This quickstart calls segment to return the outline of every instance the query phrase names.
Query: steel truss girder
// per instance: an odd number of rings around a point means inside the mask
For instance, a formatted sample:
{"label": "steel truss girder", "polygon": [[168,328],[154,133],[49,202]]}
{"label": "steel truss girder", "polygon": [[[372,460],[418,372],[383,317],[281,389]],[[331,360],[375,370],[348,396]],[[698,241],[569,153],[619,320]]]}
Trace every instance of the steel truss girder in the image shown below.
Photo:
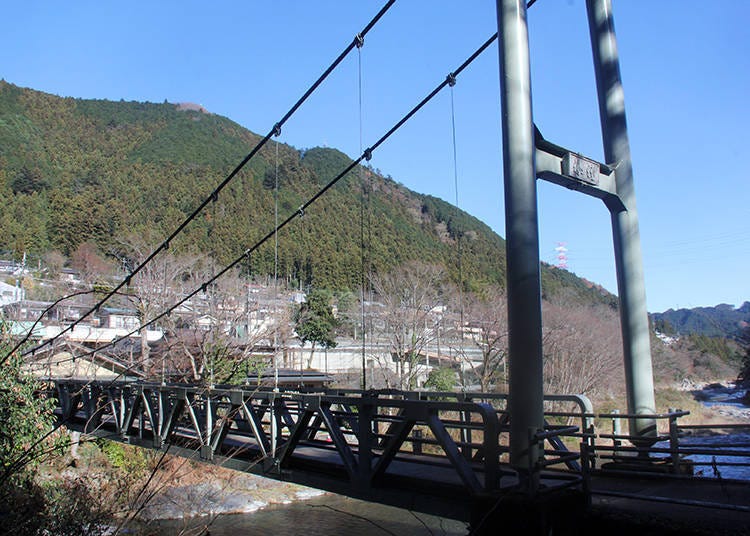
{"label": "steel truss girder", "polygon": [[[500,435],[507,432],[507,413],[500,412],[506,424],[502,423],[496,410],[490,404],[473,402],[463,397],[450,401],[421,399],[413,394],[344,393],[308,394],[299,392],[247,391],[240,389],[210,389],[192,386],[170,386],[135,382],[89,383],[67,380],[56,380],[58,415],[63,423],[75,429],[158,449],[173,445],[183,450],[192,448],[198,458],[208,461],[246,460],[248,469],[274,477],[301,481],[311,474],[348,484],[363,494],[400,486],[411,477],[401,473],[409,465],[411,471],[416,465],[434,467],[442,476],[437,489],[461,489],[470,496],[486,495],[500,490],[500,455],[508,450],[500,445]],[[429,440],[411,434],[416,428],[431,434]],[[433,445],[429,452],[422,453],[422,444]]]}

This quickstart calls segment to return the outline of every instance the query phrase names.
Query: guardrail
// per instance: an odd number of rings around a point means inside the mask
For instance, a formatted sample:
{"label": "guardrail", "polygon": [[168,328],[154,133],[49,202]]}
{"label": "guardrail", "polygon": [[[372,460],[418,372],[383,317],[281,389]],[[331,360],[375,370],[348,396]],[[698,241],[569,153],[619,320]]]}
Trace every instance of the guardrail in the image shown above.
{"label": "guardrail", "polygon": [[[618,413],[597,414],[599,418],[611,422],[611,433],[598,433],[595,449],[590,455],[606,469],[633,472],[660,472],[677,475],[712,478],[750,478],[750,424],[714,424],[696,425],[680,424],[679,419],[688,415],[688,411],[671,409],[666,413],[644,415],[657,421],[657,434],[647,441],[640,437],[635,437],[622,433],[620,419],[644,416]],[[748,469],[743,472],[730,469]]]}
{"label": "guardrail", "polygon": [[[532,440],[543,448],[545,444],[544,459],[536,469],[564,466],[568,470],[582,475],[585,468],[581,467],[581,450],[575,450],[583,443],[590,449],[594,441],[594,415],[592,403],[585,395],[544,395],[544,402],[549,409],[545,412],[545,427],[532,436]],[[327,389],[326,393],[347,396],[362,396],[367,393],[375,393],[381,397],[393,397],[406,399],[432,401],[454,401],[486,404],[494,408],[498,418],[500,434],[498,450],[502,462],[508,462],[508,440],[510,416],[507,409],[508,395],[501,393],[420,391],[378,390],[365,391],[354,389]],[[467,426],[461,428],[461,442],[471,448],[473,427]],[[466,415],[457,417],[464,423],[468,423]],[[559,406],[555,412],[554,406]]]}

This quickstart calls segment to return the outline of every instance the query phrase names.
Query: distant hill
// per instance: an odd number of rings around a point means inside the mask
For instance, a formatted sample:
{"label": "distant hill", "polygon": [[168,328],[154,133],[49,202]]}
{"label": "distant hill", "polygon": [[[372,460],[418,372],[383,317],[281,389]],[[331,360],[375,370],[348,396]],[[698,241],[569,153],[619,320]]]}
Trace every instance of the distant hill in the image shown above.
{"label": "distant hill", "polygon": [[[54,251],[69,255],[84,242],[94,243],[104,254],[116,255],[124,238],[136,235],[155,245],[172,232],[257,143],[260,137],[226,118],[209,113],[198,104],[149,103],[62,98],[0,81],[0,194],[4,208],[0,214],[0,250],[10,251],[17,257]],[[416,193],[370,168],[363,170],[371,191],[365,210],[366,253],[378,273],[412,258],[445,265],[454,281],[462,280],[466,289],[475,290],[494,284],[504,285],[505,267],[504,241],[481,221],[435,197]],[[274,228],[274,185],[278,168],[280,218],[296,213],[297,208],[352,161],[338,150],[319,147],[301,150],[282,144],[277,148],[270,143],[244,168],[218,198],[170,246],[172,252],[207,252],[221,263],[228,262]],[[279,235],[279,274],[294,283],[337,289],[358,289],[361,275],[362,193],[360,170],[355,170]],[[543,265],[542,284],[545,296],[563,296],[572,302],[615,304],[616,297],[568,272]],[[272,245],[254,252],[246,269],[253,274],[272,274],[275,261]],[[458,242],[460,238],[462,278],[458,278]]]}
{"label": "distant hill", "polygon": [[745,302],[739,308],[726,304],[721,304],[714,307],[701,307],[689,309],[668,310],[662,313],[655,313],[651,315],[655,328],[666,335],[702,335],[710,337],[721,337],[733,339],[739,338],[742,331],[750,325],[750,302]]}

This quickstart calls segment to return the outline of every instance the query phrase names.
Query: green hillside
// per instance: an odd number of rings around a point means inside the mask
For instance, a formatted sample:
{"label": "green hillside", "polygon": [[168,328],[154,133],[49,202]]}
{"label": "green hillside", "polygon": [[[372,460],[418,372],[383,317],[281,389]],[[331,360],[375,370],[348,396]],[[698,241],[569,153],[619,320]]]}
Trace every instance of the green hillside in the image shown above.
{"label": "green hillside", "polygon": [[[116,253],[123,240],[135,234],[156,245],[168,235],[256,144],[260,137],[226,118],[179,105],[61,98],[0,81],[0,195],[5,202],[0,218],[0,248],[17,256],[57,251],[69,256],[82,242],[94,242],[104,254]],[[465,287],[478,290],[488,284],[504,284],[505,257],[503,240],[480,221],[437,198],[413,192],[368,168],[365,173],[370,192],[365,221],[365,234],[374,271],[385,271],[410,258],[443,264],[458,282],[458,239]],[[358,169],[336,186],[280,234],[279,273],[290,281],[335,289],[359,287],[361,264],[362,185]],[[273,228],[276,151],[271,143],[252,160],[205,212],[171,246],[177,252],[207,251],[221,263],[228,262]],[[352,161],[338,150],[325,148],[299,149],[279,145],[279,217],[285,218]],[[613,296],[567,272],[543,267],[543,287],[546,294],[573,296],[579,301],[613,303]],[[251,257],[250,270],[257,274],[272,273],[274,253],[270,243]]]}

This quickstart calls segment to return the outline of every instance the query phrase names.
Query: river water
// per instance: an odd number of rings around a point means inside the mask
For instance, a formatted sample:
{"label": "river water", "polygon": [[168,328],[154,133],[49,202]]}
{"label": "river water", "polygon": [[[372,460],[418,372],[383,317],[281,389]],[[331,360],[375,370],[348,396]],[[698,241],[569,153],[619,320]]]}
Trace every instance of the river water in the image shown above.
{"label": "river water", "polygon": [[267,535],[280,536],[331,536],[344,535],[367,536],[401,535],[418,536],[464,536],[468,533],[467,524],[456,521],[423,514],[414,514],[406,510],[361,501],[334,494],[325,494],[311,499],[280,505],[274,505],[250,514],[222,515],[213,518],[209,516],[189,519],[154,522],[146,530],[161,534],[200,534],[206,527],[211,536]]}

